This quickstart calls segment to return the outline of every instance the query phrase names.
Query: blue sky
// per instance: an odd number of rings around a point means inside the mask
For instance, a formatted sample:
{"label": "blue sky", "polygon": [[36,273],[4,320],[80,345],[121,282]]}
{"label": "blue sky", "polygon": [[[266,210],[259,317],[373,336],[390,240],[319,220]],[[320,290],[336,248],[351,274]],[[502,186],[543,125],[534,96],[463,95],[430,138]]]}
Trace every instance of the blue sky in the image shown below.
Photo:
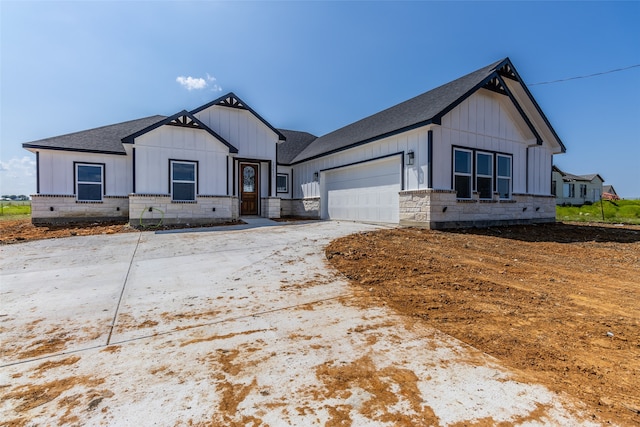
{"label": "blue sky", "polygon": [[35,156],[21,148],[21,143],[156,114],[170,115],[184,109],[192,109],[232,90],[275,127],[308,131],[318,136],[391,106],[503,58],[509,56],[568,150],[554,160],[561,169],[577,174],[600,173],[624,198],[640,197],[640,66],[599,76],[544,85],[536,83],[582,76],[640,64],[640,2],[258,2],[42,1],[0,1],[0,193],[31,194],[35,192]]}

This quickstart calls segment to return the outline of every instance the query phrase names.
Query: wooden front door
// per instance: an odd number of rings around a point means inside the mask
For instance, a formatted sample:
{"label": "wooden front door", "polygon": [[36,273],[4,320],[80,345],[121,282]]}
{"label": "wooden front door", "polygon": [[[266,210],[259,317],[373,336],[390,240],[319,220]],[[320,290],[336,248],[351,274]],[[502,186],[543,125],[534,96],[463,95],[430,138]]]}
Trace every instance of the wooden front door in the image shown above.
{"label": "wooden front door", "polygon": [[258,171],[258,165],[253,164],[240,163],[240,178],[241,200],[241,204],[240,215],[258,215],[259,188]]}

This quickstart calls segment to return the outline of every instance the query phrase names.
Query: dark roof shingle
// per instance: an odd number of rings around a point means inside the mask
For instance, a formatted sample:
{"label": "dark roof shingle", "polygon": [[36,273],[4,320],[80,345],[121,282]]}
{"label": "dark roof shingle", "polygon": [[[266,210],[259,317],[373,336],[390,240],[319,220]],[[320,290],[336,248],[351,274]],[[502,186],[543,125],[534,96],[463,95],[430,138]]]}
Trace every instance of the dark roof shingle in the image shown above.
{"label": "dark roof shingle", "polygon": [[494,72],[507,59],[503,59],[455,80],[370,116],[318,138],[304,150],[294,159],[293,163],[299,162],[385,137],[403,131],[428,124],[448,111],[461,98],[465,97]]}
{"label": "dark roof shingle", "polygon": [[286,137],[286,141],[278,144],[277,147],[277,159],[279,164],[290,164],[293,159],[312,142],[318,137],[307,132],[297,131],[282,129],[277,129]]}
{"label": "dark roof shingle", "polygon": [[165,116],[158,115],[148,117],[139,119],[68,134],[25,143],[23,143],[23,148],[35,148],[74,151],[99,153],[114,154],[126,154],[122,141],[125,137],[148,127],[166,118]]}

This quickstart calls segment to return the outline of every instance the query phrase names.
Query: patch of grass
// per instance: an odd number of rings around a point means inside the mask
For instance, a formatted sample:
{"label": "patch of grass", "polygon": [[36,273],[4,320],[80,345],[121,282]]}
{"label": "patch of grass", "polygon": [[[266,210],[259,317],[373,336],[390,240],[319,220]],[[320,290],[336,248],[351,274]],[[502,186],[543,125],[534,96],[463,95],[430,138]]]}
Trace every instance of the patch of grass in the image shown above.
{"label": "patch of grass", "polygon": [[[640,224],[640,200],[630,200],[604,201],[597,202],[591,205],[575,206],[556,206],[556,220],[561,221],[594,222],[636,224]],[[603,210],[604,212],[604,221],[603,218]]]}
{"label": "patch of grass", "polygon": [[30,201],[2,201],[0,204],[0,220],[5,219],[17,219],[26,218],[31,215],[31,205]]}

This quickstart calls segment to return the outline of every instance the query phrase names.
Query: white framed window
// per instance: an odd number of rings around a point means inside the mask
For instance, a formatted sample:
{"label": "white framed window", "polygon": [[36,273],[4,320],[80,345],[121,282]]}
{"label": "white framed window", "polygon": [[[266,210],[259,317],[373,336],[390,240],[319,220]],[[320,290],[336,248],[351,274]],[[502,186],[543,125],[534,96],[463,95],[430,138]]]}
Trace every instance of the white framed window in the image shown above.
{"label": "white framed window", "polygon": [[75,163],[76,197],[78,201],[102,201],[104,192],[104,164],[79,163]]}
{"label": "white framed window", "polygon": [[476,152],[476,190],[479,194],[480,199],[493,199],[493,153]]}
{"label": "white framed window", "polygon": [[456,192],[457,198],[466,199],[471,199],[472,169],[472,151],[463,149],[456,148],[454,151],[454,188]]}
{"label": "white framed window", "polygon": [[288,175],[286,174],[277,174],[276,181],[276,191],[279,193],[288,193]]}
{"label": "white framed window", "polygon": [[170,189],[173,201],[195,201],[196,191],[197,193],[197,162],[177,160],[170,160]]}
{"label": "white framed window", "polygon": [[511,199],[512,177],[512,160],[511,156],[497,154],[496,156],[497,162],[496,174],[497,182],[497,190],[501,199]]}
{"label": "white framed window", "polygon": [[580,197],[582,198],[586,198],[587,194],[587,185],[585,184],[580,184]]}

